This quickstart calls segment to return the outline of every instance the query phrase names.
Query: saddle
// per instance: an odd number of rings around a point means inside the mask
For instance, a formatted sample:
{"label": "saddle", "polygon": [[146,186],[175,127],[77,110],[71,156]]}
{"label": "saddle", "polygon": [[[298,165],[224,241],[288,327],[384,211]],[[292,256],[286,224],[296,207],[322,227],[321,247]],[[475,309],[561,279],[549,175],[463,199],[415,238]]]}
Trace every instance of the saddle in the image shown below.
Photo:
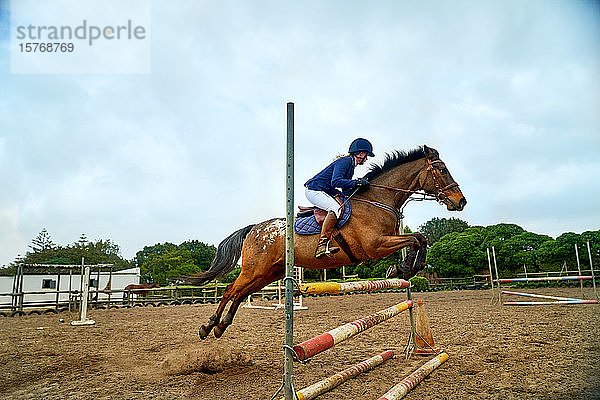
{"label": "saddle", "polygon": [[[297,218],[308,217],[314,214],[315,219],[320,226],[322,226],[323,222],[327,216],[328,212],[315,206],[309,207],[299,206],[298,207],[299,211],[296,216]],[[336,197],[336,201],[342,206],[342,209],[340,215],[344,215],[344,205],[342,200]]]}

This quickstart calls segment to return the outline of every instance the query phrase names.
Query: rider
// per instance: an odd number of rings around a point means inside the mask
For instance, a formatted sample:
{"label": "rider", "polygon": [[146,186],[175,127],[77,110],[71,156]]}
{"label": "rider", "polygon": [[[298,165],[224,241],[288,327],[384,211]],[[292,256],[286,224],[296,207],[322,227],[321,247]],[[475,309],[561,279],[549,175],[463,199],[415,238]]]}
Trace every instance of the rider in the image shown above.
{"label": "rider", "polygon": [[[355,166],[364,164],[368,156],[374,157],[372,144],[367,139],[359,138],[353,141],[349,148],[349,155],[338,158],[311,179],[305,183],[307,199],[316,206],[328,212],[322,226],[320,238],[314,257],[319,258],[325,255],[331,256],[341,249],[334,247],[330,247],[329,242],[337,221],[341,216],[342,209],[340,205],[342,192],[346,194],[358,185],[366,185],[370,183],[365,179],[358,179],[352,180]],[[335,188],[341,188],[341,192]]]}

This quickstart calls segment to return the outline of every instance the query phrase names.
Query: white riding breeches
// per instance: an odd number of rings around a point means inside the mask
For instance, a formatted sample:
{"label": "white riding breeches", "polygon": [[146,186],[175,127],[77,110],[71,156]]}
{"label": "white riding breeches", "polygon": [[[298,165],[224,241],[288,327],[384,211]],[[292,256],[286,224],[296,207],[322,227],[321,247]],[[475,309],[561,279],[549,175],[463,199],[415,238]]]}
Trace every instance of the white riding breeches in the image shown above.
{"label": "white riding breeches", "polygon": [[339,203],[332,197],[326,193],[322,191],[317,191],[306,188],[305,191],[306,198],[314,205],[324,210],[329,211],[333,211],[338,219],[341,217],[341,207]]}

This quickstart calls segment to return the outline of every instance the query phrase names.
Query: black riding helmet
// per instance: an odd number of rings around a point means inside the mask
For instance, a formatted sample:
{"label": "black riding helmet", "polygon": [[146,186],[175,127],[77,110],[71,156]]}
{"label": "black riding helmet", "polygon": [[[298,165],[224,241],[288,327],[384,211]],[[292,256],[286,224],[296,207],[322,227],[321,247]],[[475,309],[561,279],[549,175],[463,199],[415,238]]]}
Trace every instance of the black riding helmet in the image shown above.
{"label": "black riding helmet", "polygon": [[356,138],[351,144],[349,148],[349,153],[352,154],[357,153],[363,151],[367,152],[368,156],[373,157],[374,157],[372,144],[366,139],[362,138]]}

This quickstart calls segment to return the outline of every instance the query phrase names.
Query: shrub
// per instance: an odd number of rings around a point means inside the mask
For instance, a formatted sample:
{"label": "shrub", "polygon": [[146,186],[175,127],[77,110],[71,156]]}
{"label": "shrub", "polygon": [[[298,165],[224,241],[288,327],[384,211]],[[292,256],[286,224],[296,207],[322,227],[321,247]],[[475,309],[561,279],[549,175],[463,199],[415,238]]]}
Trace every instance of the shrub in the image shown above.
{"label": "shrub", "polygon": [[409,282],[410,281],[412,285],[412,289],[415,291],[426,291],[429,287],[429,282],[427,278],[418,276],[413,276],[415,277],[410,278]]}

